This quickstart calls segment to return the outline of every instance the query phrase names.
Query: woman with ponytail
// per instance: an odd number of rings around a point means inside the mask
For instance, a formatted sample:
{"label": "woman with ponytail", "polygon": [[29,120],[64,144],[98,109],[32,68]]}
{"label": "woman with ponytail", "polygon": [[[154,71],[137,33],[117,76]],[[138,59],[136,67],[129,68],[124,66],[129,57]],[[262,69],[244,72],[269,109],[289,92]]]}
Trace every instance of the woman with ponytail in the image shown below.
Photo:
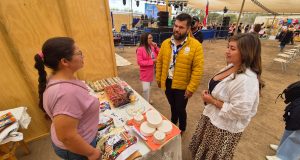
{"label": "woman with ponytail", "polygon": [[[39,107],[45,112],[44,108],[43,107],[43,92],[45,91],[46,85],[46,79],[47,73],[46,73],[43,61],[44,57],[43,59],[43,53],[41,52],[37,54],[34,57],[36,64],[35,62],[35,67],[38,71],[39,76],[38,80],[39,84],[38,86],[39,100]],[[49,117],[46,114],[47,118]]]}
{"label": "woman with ponytail", "polygon": [[150,97],[151,83],[153,81],[154,73],[154,68],[159,50],[156,43],[154,41],[153,43],[153,38],[151,34],[149,33],[143,33],[141,36],[140,42],[140,46],[138,47],[136,52],[137,56],[137,62],[140,67],[140,79],[142,84],[143,92],[143,96],[148,102],[153,103],[150,101]]}
{"label": "woman with ponytail", "polygon": [[[43,45],[42,52],[35,55],[35,67],[38,71],[39,77],[38,79],[39,83],[38,89],[39,97],[39,106],[52,119],[51,130],[51,137],[54,150],[58,156],[66,160],[82,160],[86,159],[93,160],[99,159],[101,155],[100,150],[96,149],[96,141],[97,127],[99,120],[99,103],[98,99],[90,95],[86,86],[82,81],[76,79],[75,74],[77,71],[83,67],[83,56],[81,51],[72,38],[66,37],[56,37],[47,40]],[[52,74],[48,77],[44,66],[45,66],[52,70]]]}

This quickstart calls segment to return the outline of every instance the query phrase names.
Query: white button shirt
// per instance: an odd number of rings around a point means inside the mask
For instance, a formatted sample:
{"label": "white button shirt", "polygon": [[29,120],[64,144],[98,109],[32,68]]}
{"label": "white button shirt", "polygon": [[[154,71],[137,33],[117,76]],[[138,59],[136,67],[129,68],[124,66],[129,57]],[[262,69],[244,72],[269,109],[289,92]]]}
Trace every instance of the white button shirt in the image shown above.
{"label": "white button shirt", "polygon": [[[257,78],[257,74],[250,69],[248,67],[244,73],[236,74],[234,79],[234,74],[229,75],[216,85],[212,92],[213,97],[224,102],[222,108],[220,109],[216,107],[212,104],[207,104],[203,112],[204,115],[209,117],[212,124],[217,127],[221,129],[226,130],[232,133],[236,133],[243,132],[248,125],[252,117],[256,114],[259,101],[259,82]],[[222,69],[219,73],[233,66],[234,65],[230,64],[228,66]]]}

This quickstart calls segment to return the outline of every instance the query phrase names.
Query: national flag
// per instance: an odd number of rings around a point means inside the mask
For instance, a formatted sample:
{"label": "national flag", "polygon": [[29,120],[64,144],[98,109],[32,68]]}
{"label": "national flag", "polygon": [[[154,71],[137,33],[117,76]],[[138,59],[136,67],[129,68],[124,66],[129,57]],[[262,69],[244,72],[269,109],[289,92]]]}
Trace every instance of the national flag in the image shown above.
{"label": "national flag", "polygon": [[207,0],[206,9],[205,14],[206,14],[203,20],[203,26],[206,26],[208,17],[208,10],[209,4],[208,0]]}

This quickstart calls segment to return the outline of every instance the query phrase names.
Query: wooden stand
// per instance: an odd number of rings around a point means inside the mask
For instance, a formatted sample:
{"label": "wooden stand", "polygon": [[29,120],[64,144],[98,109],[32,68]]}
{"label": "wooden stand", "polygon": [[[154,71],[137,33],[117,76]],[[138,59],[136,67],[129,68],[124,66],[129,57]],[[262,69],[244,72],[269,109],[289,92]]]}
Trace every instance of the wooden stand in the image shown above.
{"label": "wooden stand", "polygon": [[11,142],[4,144],[0,146],[0,160],[17,160],[16,155],[15,157],[15,152],[18,146],[21,145],[24,149],[26,155],[30,154],[30,151],[28,146],[23,139],[22,141],[16,142]]}

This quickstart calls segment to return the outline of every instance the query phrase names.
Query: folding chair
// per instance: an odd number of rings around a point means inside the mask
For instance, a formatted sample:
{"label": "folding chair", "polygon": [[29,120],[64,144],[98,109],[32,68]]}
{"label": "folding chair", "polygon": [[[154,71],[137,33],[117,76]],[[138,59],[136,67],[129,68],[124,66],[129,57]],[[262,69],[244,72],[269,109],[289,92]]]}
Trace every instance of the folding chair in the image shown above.
{"label": "folding chair", "polygon": [[287,64],[290,62],[288,60],[280,58],[274,58],[273,61],[275,62],[279,62],[281,65],[282,71],[284,71],[285,73],[287,66]]}
{"label": "folding chair", "polygon": [[276,55],[280,57],[281,57],[286,59],[291,58],[292,55],[290,54],[280,53]]}
{"label": "folding chair", "polygon": [[299,50],[298,51],[300,50],[300,45],[294,46],[294,48]]}
{"label": "folding chair", "polygon": [[295,55],[296,53],[295,52],[297,51],[293,50],[288,50],[290,51],[285,51],[287,52],[277,54],[277,56],[278,56],[285,59],[292,59]]}
{"label": "folding chair", "polygon": [[297,55],[297,52],[292,50],[292,51],[287,52],[283,53],[279,53],[278,55],[279,57],[273,59],[273,62],[279,62],[281,65],[282,71],[284,71],[284,73],[287,69],[287,64],[293,62],[295,59]]}
{"label": "folding chair", "polygon": [[289,51],[294,51],[295,52],[299,49],[294,49],[296,48],[292,49],[289,49]]}

